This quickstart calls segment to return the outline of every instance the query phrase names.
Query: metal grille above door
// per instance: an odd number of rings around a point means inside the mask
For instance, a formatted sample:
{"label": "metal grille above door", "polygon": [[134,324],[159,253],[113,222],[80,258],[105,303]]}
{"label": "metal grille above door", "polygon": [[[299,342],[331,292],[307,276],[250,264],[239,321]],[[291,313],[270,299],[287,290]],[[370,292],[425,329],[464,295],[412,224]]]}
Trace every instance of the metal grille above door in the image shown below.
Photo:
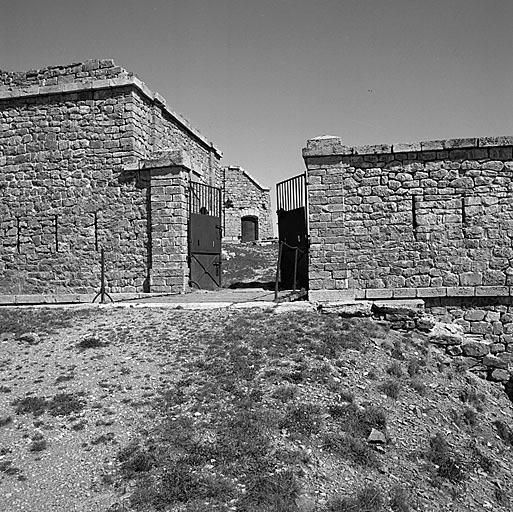
{"label": "metal grille above door", "polygon": [[189,251],[190,283],[192,287],[203,289],[216,289],[221,286],[221,239],[222,235],[221,214],[221,189],[200,183],[191,182],[189,192]]}
{"label": "metal grille above door", "polygon": [[308,256],[309,244],[307,210],[307,198],[306,175],[302,174],[276,184],[277,198],[278,233],[280,245],[280,263],[281,285],[284,289],[308,288]]}

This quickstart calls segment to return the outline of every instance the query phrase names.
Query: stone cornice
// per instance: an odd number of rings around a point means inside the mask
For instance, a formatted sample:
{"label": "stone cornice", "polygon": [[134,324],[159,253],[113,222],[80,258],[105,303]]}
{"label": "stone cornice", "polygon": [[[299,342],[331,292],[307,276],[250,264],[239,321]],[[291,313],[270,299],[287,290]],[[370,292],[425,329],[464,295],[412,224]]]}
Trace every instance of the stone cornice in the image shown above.
{"label": "stone cornice", "polygon": [[323,136],[318,138],[308,139],[306,147],[302,149],[303,158],[329,156],[345,156],[390,154],[427,152],[432,151],[487,148],[513,146],[513,136],[499,136],[472,138],[465,138],[451,139],[405,143],[357,146],[348,146],[344,145],[339,137],[329,136]]}
{"label": "stone cornice", "polygon": [[31,98],[50,95],[74,93],[103,90],[108,89],[115,89],[125,87],[133,87],[140,93],[170,116],[184,129],[191,135],[215,153],[218,158],[222,158],[222,153],[196,129],[192,127],[188,121],[168,107],[165,100],[159,93],[153,92],[141,80],[134,76],[95,80],[84,82],[80,81],[41,86],[37,85],[10,87],[12,86],[0,86],[0,101]]}

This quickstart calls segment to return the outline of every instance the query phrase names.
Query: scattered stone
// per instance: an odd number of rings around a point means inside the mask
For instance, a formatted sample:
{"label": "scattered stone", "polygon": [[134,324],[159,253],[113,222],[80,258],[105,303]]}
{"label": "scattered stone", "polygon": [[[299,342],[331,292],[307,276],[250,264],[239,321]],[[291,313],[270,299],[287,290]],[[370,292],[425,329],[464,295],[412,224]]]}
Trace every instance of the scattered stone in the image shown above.
{"label": "scattered stone", "polygon": [[482,361],[484,365],[485,365],[489,367],[501,369],[508,369],[508,362],[503,360],[500,358],[494,355],[489,354],[485,356],[484,356]]}
{"label": "scattered stone", "polygon": [[386,444],[386,437],[382,431],[373,428],[367,440],[367,442],[372,443],[382,444]]}
{"label": "scattered stone", "polygon": [[509,380],[510,378],[510,373],[508,370],[500,369],[494,369],[490,374],[490,379],[496,381],[505,382]]}
{"label": "scattered stone", "polygon": [[38,334],[33,332],[28,332],[20,335],[18,338],[21,341],[23,341],[31,345],[35,345],[40,343],[40,338]]}
{"label": "scattered stone", "polygon": [[474,357],[482,357],[486,355],[490,352],[490,346],[487,342],[471,341],[467,341],[462,346],[463,354],[467,356]]}
{"label": "scattered stone", "polygon": [[430,342],[435,344],[448,346],[449,345],[458,345],[462,344],[464,340],[464,336],[462,327],[454,324],[447,324],[439,322],[436,322],[430,333],[428,334]]}
{"label": "scattered stone", "polygon": [[462,353],[463,352],[461,346],[459,345],[452,345],[447,347],[447,353],[452,356],[460,356]]}
{"label": "scattered stone", "polygon": [[504,352],[506,350],[506,346],[504,344],[500,343],[494,343],[490,345],[490,350],[492,354],[495,354]]}
{"label": "scattered stone", "polygon": [[476,309],[471,309],[466,311],[464,315],[464,319],[472,322],[481,321],[485,318],[486,314],[486,312],[482,310]]}

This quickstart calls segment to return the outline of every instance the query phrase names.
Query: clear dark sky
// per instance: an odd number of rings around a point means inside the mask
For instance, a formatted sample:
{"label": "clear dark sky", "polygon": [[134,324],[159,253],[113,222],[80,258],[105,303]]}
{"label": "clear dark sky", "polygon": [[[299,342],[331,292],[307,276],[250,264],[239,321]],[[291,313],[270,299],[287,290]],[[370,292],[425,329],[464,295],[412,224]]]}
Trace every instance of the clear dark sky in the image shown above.
{"label": "clear dark sky", "polygon": [[305,170],[300,153],[308,138],[326,134],[339,135],[347,145],[388,143],[460,137],[513,134],[513,0],[113,0],[0,0],[0,69],[25,70],[98,58],[113,58],[117,64],[135,73],[153,90],[164,96],[172,109],[182,114],[224,153],[224,163],[243,166],[267,187]]}

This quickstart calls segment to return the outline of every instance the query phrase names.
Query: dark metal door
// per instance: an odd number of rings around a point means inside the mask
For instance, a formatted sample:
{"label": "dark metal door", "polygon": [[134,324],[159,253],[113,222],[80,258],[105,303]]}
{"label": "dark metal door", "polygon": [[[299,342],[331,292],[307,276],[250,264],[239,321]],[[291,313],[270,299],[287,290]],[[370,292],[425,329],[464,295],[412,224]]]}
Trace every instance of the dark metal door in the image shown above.
{"label": "dark metal door", "polygon": [[241,221],[242,223],[242,242],[254,241],[258,239],[258,230],[257,219],[254,217],[243,217]]}
{"label": "dark metal door", "polygon": [[189,251],[190,285],[196,288],[213,290],[221,286],[221,238],[222,234],[221,219],[221,189],[200,183],[193,182],[190,186],[189,195]]}
{"label": "dark metal door", "polygon": [[280,245],[280,263],[281,285],[284,289],[299,288],[308,288],[308,259],[309,243],[307,213],[307,203],[306,174],[301,174],[277,184],[277,199],[278,233]]}

